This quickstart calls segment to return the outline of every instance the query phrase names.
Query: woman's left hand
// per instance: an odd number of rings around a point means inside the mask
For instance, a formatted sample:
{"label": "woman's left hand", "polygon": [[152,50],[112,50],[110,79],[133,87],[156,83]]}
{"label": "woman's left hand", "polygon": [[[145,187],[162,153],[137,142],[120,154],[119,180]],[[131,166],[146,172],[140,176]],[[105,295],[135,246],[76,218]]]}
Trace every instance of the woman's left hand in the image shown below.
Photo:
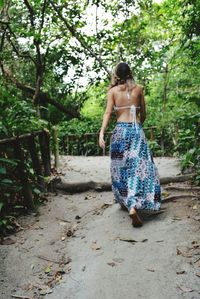
{"label": "woman's left hand", "polygon": [[99,145],[103,150],[105,147],[105,145],[104,134],[105,133],[101,132],[99,134]]}

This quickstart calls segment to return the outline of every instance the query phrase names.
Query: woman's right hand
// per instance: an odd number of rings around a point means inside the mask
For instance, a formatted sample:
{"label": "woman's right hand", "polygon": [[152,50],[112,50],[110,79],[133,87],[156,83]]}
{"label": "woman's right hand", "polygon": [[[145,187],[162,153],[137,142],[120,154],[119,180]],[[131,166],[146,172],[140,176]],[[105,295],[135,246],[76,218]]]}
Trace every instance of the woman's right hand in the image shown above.
{"label": "woman's right hand", "polygon": [[104,133],[100,131],[99,136],[99,145],[103,150],[105,147],[105,142],[104,137]]}

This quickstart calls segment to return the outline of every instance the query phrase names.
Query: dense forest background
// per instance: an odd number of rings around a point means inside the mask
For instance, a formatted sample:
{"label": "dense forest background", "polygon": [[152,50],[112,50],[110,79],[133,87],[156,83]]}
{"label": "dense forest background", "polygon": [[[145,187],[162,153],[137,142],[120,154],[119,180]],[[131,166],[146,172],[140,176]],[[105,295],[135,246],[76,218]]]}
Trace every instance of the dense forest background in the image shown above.
{"label": "dense forest background", "polygon": [[[155,126],[154,139],[148,141],[155,156],[170,155],[181,157],[183,171],[188,167],[196,171],[196,182],[200,182],[200,176],[198,172],[200,160],[199,138],[200,94],[200,38],[200,2],[193,0],[167,0],[163,1],[139,0],[135,1],[127,0],[85,0],[81,1],[67,0],[56,1],[52,0],[0,0],[0,86],[0,135],[1,139],[45,128],[51,132],[53,128],[57,127],[61,153],[65,153],[62,144],[63,137],[69,134],[77,134],[81,139],[85,133],[97,133],[101,125],[102,117],[106,102],[106,96],[113,67],[120,61],[125,61],[130,64],[136,82],[144,87],[147,110],[147,118],[144,127]],[[0,169],[1,181],[0,185],[4,190],[0,204],[0,210],[5,206],[5,202],[13,193],[6,189],[8,185],[14,184],[7,174],[8,168],[12,169],[16,166],[15,162],[2,155]],[[95,154],[96,139],[90,142],[89,154]],[[111,131],[114,125],[114,116],[107,130]],[[28,170],[31,174],[31,165],[27,164]],[[35,187],[35,194],[39,192]],[[84,141],[81,146],[85,146]]]}

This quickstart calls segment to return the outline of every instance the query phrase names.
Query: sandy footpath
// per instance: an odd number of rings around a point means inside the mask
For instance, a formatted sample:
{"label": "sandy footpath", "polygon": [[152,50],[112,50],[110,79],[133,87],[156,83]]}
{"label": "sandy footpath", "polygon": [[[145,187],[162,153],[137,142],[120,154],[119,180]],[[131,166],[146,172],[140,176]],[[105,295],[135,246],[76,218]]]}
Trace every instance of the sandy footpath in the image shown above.
{"label": "sandy footpath", "polygon": [[[70,183],[75,182],[83,182],[91,180],[98,182],[110,182],[110,160],[109,156],[98,156],[94,157],[90,156],[86,157],[82,156],[61,156],[60,161],[60,165],[59,169],[64,175],[62,179]],[[169,157],[153,158],[158,169],[160,177],[166,177],[175,176],[180,174],[179,161],[178,159]]]}
{"label": "sandy footpath", "polygon": [[[46,203],[38,208],[38,215],[29,215],[21,217],[17,220],[20,226],[19,231],[7,238],[7,245],[0,245],[0,299],[16,298],[79,299],[180,299],[200,299],[200,206],[199,195],[193,191],[174,191],[164,190],[163,197],[181,195],[179,199],[168,202],[162,204],[163,213],[158,215],[140,214],[145,224],[140,228],[134,228],[126,211],[122,211],[114,201],[112,192],[100,192],[90,191],[72,195],[64,193],[49,194]],[[62,157],[62,172],[65,179],[72,182],[91,179],[97,181],[109,179],[109,157],[71,157]],[[175,176],[180,172],[177,159],[162,159],[155,159],[161,176]],[[186,183],[180,183],[179,187],[184,188],[190,186]]]}

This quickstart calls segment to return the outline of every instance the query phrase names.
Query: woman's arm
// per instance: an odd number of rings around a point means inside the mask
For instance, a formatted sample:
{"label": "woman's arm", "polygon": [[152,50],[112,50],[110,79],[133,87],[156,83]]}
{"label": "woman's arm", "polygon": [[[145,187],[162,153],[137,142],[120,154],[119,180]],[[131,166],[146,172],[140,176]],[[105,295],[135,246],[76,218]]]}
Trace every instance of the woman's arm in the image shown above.
{"label": "woman's arm", "polygon": [[140,108],[141,106],[140,111],[140,122],[143,124],[146,118],[146,112],[145,101],[144,97],[143,88],[141,88],[140,97]]}
{"label": "woman's arm", "polygon": [[108,125],[112,111],[114,103],[113,91],[111,88],[108,92],[107,97],[107,105],[103,118],[102,125],[100,130],[99,139],[99,144],[101,148],[104,148],[105,146],[104,136],[104,132]]}

